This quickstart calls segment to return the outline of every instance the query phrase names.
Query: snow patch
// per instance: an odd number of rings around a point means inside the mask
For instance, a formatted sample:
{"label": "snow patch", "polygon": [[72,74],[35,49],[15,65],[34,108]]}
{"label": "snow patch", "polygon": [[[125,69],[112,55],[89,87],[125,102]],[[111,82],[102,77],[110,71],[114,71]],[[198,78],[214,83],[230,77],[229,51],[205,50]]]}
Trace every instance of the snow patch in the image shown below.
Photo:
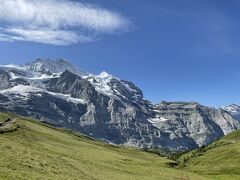
{"label": "snow patch", "polygon": [[105,71],[102,72],[98,75],[95,77],[100,78],[101,78],[105,79],[113,76],[109,74]]}
{"label": "snow patch", "polygon": [[236,105],[237,104],[234,104],[230,105],[226,107],[222,107],[222,109],[223,109],[230,113],[235,114],[240,114],[240,106]]}
{"label": "snow patch", "polygon": [[168,121],[169,119],[162,117],[158,115],[157,115],[153,118],[149,118],[148,121],[154,125],[158,123]]}
{"label": "snow patch", "polygon": [[114,92],[109,83],[110,83],[113,78],[113,76],[104,71],[98,75],[94,76],[92,76],[95,80],[96,81],[92,80],[88,81],[94,86],[97,91],[101,93],[111,97],[114,96]]}
{"label": "snow patch", "polygon": [[65,94],[57,93],[46,91],[46,90],[31,86],[18,85],[14,87],[9,89],[3,90],[0,91],[0,94],[9,95],[13,94],[17,94],[25,97],[26,99],[28,96],[28,95],[33,93],[37,95],[38,96],[42,96],[42,95],[38,93],[46,93],[58,98],[60,98],[66,100],[67,102],[71,102],[76,104],[80,103],[81,104],[86,104],[86,102],[82,99],[76,98],[72,98],[69,94]]}
{"label": "snow patch", "polygon": [[26,70],[26,68],[24,66],[20,65],[9,64],[7,65],[0,65],[0,67],[6,68],[10,68],[22,70]]}
{"label": "snow patch", "polygon": [[[121,94],[117,89],[117,87],[111,87],[110,82],[113,80],[111,79],[115,79],[121,83],[129,92],[133,93],[137,92],[137,91],[133,89],[127,84],[123,82],[118,78],[110,74],[105,71],[104,71],[97,75],[92,75],[86,76],[83,78],[87,80],[95,87],[96,91],[97,91],[101,93],[110,97],[113,97],[119,99],[119,95],[120,97],[127,98]],[[141,95],[135,95],[136,100]]]}
{"label": "snow patch", "polygon": [[56,97],[59,98],[66,100],[67,102],[71,102],[76,104],[80,103],[81,104],[86,104],[86,101],[82,99],[78,98],[74,98],[72,97],[68,94],[55,93],[51,92],[47,92],[48,94],[52,94],[51,95]]}
{"label": "snow patch", "polygon": [[128,91],[131,92],[135,93],[138,92],[134,89],[133,89],[127,84],[123,82],[121,82]]}

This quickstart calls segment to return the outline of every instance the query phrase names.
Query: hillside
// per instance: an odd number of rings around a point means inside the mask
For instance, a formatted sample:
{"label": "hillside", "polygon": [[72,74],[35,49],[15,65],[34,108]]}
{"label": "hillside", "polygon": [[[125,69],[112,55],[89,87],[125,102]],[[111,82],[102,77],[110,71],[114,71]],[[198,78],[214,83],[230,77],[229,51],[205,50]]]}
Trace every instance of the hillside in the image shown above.
{"label": "hillside", "polygon": [[199,174],[206,175],[204,176],[219,179],[240,179],[240,169],[239,171],[240,165],[240,131],[235,131],[206,147],[203,147],[197,150],[195,150],[181,156],[179,160],[180,165],[178,166],[182,169]]}
{"label": "hillside", "polygon": [[193,173],[188,173],[182,170],[171,168],[167,165],[172,161],[162,157],[135,149],[106,144],[89,138],[83,135],[74,133],[70,131],[56,128],[25,118],[1,113],[1,121],[10,116],[13,121],[9,125],[17,122],[17,128],[13,131],[7,132],[0,134],[0,179],[115,179],[189,179],[205,179],[200,176]]}

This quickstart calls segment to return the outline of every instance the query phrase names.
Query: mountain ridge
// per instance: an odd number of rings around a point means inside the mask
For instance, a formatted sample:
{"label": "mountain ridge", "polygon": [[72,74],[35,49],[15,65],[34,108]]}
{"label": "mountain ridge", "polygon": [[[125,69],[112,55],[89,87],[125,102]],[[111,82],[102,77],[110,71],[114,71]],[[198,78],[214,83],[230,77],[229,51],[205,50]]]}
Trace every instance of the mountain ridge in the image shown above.
{"label": "mountain ridge", "polygon": [[207,145],[220,137],[240,128],[240,121],[236,120],[225,108],[218,109],[206,107],[194,102],[163,102],[156,105],[145,99],[141,90],[131,82],[126,81],[104,72],[98,75],[94,75],[81,70],[73,65],[64,60],[39,60],[39,59],[25,65],[0,65],[0,109],[15,112],[21,115],[31,116],[47,122],[73,129],[87,134],[96,138],[103,139],[116,144],[121,144],[129,146],[140,147],[146,146],[151,147],[164,147],[176,150],[194,149],[203,145]]}

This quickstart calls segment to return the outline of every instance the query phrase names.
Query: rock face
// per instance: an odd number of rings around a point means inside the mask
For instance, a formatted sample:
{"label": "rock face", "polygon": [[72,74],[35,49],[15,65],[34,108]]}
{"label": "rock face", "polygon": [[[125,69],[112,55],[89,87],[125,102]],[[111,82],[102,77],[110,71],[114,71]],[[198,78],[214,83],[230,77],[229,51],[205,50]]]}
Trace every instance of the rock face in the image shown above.
{"label": "rock face", "polygon": [[221,109],[218,109],[206,107],[194,102],[187,103],[185,102],[173,102],[175,103],[167,102],[162,102],[161,104],[157,105],[155,110],[156,116],[152,121],[156,127],[169,133],[171,138],[175,138],[180,135],[181,136],[186,136],[191,137],[198,146],[200,146],[208,144],[222,136],[227,134],[234,130],[240,129],[239,122],[232,117],[225,111]]}
{"label": "rock face", "polygon": [[224,135],[232,131],[240,128],[240,122],[233,117],[231,113],[223,109],[216,109],[202,106],[197,103],[171,102],[162,102],[161,104],[155,105],[144,99],[142,91],[132,83],[127,81],[121,80],[105,72],[98,75],[93,75],[79,69],[64,60],[38,60],[21,66],[12,65],[0,66],[0,109],[6,111],[11,111],[22,115],[34,117],[45,122],[68,128],[82,132],[90,136],[104,140],[108,142],[138,147],[162,147],[177,150],[183,150],[196,148],[210,143]]}

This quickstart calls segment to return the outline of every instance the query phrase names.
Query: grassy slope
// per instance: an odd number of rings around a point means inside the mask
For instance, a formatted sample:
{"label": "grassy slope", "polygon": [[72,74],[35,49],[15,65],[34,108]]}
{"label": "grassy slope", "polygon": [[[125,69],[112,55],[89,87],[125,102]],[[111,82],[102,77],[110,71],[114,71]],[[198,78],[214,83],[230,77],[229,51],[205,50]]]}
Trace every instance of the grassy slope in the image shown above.
{"label": "grassy slope", "polygon": [[134,149],[108,145],[101,142],[92,140],[86,137],[65,130],[52,128],[52,127],[36,122],[18,117],[17,122],[19,127],[16,131],[0,134],[0,179],[80,179],[112,179],[116,180],[129,179],[198,179],[205,179],[200,176],[193,173],[189,173],[182,170],[167,167],[167,163],[171,162],[170,160],[151,154]]}
{"label": "grassy slope", "polygon": [[208,147],[193,151],[183,155],[179,160],[181,165],[184,166],[183,169],[196,173],[201,174],[214,179],[240,179],[240,131],[235,131],[216,142],[208,146]]}

